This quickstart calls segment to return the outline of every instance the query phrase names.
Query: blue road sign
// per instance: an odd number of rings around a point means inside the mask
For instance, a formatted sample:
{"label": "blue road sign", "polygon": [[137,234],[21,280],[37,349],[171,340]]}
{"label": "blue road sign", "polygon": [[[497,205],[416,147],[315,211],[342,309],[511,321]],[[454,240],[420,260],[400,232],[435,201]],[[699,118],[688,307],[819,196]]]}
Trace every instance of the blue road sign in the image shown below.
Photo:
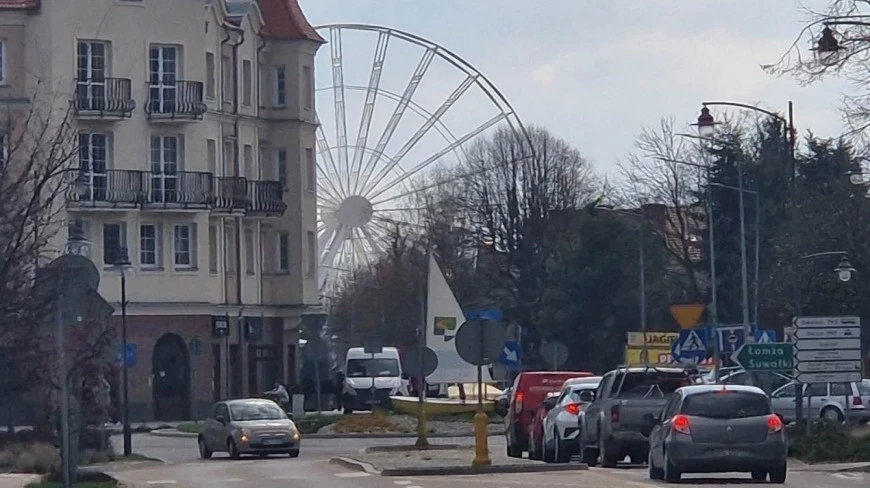
{"label": "blue road sign", "polygon": [[721,353],[733,353],[742,346],[745,341],[744,327],[741,324],[736,326],[721,326],[717,327],[718,337],[718,345]]}
{"label": "blue road sign", "polygon": [[675,361],[680,361],[691,360],[699,362],[707,358],[707,344],[708,334],[706,329],[700,328],[698,329],[691,329],[681,330],[679,339],[672,344],[671,348],[672,356]]}
{"label": "blue road sign", "polygon": [[[126,354],[125,353],[126,363],[126,368],[132,368],[136,364],[138,357],[137,352],[136,345],[132,343],[127,343]],[[120,365],[122,365],[122,346],[119,345],[117,354],[116,355],[116,362]]]}
{"label": "blue road sign", "polygon": [[491,309],[489,310],[470,310],[465,312],[465,316],[466,320],[482,319],[494,321],[501,321],[503,317],[502,311],[498,310]]}
{"label": "blue road sign", "polygon": [[773,343],[777,342],[775,330],[763,329],[755,329],[754,332],[755,343]]}
{"label": "blue road sign", "polygon": [[499,363],[509,368],[513,369],[518,368],[522,354],[521,347],[516,341],[510,340],[506,341],[502,352],[498,359]]}

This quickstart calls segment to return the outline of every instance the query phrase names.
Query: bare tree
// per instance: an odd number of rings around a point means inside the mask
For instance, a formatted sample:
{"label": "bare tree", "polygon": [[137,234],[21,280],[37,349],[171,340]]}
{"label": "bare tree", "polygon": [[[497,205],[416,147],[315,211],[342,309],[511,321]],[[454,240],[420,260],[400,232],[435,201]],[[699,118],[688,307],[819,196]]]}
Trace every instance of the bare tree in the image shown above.
{"label": "bare tree", "polygon": [[[842,103],[844,117],[850,126],[852,135],[864,136],[863,132],[870,126],[870,41],[870,0],[831,0],[825,10],[804,9],[808,16],[808,21],[789,48],[775,63],[762,66],[768,73],[792,76],[804,85],[820,81],[826,74],[842,75],[854,85],[856,93],[844,96]],[[825,34],[825,29],[836,42],[837,51],[831,52],[832,45],[828,44],[828,51],[819,51],[819,42]],[[832,38],[825,36],[825,42]]]}
{"label": "bare tree", "polygon": [[698,245],[695,241],[700,233],[704,211],[698,200],[706,163],[702,160],[698,145],[676,134],[673,118],[662,118],[657,128],[644,128],[637,137],[635,145],[637,152],[629,156],[626,162],[620,165],[627,182],[623,198],[628,203],[638,207],[648,204],[659,204],[665,207],[658,223],[666,240],[666,248],[678,264],[689,294],[686,299],[699,299],[701,292],[698,273]]}

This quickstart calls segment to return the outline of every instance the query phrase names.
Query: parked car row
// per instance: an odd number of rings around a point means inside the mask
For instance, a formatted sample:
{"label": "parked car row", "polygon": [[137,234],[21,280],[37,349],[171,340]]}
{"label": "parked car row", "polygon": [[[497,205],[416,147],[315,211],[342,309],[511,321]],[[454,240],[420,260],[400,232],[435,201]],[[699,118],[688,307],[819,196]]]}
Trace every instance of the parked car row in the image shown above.
{"label": "parked car row", "polygon": [[[495,410],[504,416],[508,456],[521,457],[527,451],[529,458],[554,463],[569,462],[573,455],[591,466],[614,467],[627,456],[635,463],[648,463],[650,479],[673,482],[686,473],[748,472],[755,481],[767,479],[774,483],[785,483],[787,448],[783,417],[776,413],[767,392],[760,387],[731,383],[707,384],[696,369],[646,366],[617,368],[598,378],[587,372],[524,372],[517,377],[507,397],[499,402]],[[728,376],[739,375],[738,370]]]}

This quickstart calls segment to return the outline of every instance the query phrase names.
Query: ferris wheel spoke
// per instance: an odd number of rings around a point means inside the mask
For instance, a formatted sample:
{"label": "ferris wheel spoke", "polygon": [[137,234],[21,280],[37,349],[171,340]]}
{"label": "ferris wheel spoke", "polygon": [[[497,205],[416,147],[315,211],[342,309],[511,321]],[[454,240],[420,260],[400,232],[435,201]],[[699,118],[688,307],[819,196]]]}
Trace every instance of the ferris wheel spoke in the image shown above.
{"label": "ferris wheel spoke", "polygon": [[323,184],[319,181],[317,182],[318,194],[318,198],[323,200],[331,204],[337,208],[340,204],[341,199],[336,193],[334,188],[328,188]]}
{"label": "ferris wheel spoke", "polygon": [[334,236],[328,247],[321,262],[323,264],[329,265],[336,262],[335,259],[337,254],[344,243],[346,234],[346,226],[340,225],[334,232]]}
{"label": "ferris wheel spoke", "polygon": [[354,237],[352,243],[352,248],[354,256],[355,256],[356,264],[369,264],[369,257],[365,251],[365,243],[362,238],[359,227],[354,229]]}
{"label": "ferris wheel spoke", "polygon": [[[332,152],[326,139],[324,131],[318,116],[317,121],[316,137],[318,148],[318,154],[325,154],[332,171],[324,166],[322,172],[327,175],[335,175],[335,178],[327,178],[328,182],[334,180],[337,182],[340,196],[346,196],[347,194],[341,181],[340,173],[333,157]],[[320,166],[319,161],[317,166]]]}
{"label": "ferris wheel spoke", "polygon": [[380,255],[382,252],[381,246],[378,243],[370,229],[366,226],[362,226],[361,230],[372,251]]}
{"label": "ferris wheel spoke", "polygon": [[436,162],[445,155],[451,152],[457,147],[472,139],[508,116],[504,113],[500,113],[471,131],[467,133],[459,139],[417,165],[402,176],[394,179],[387,183],[378,191],[369,196],[369,200],[373,200],[379,196],[389,191],[399,184],[430,165]]}
{"label": "ferris wheel spoke", "polygon": [[338,26],[329,29],[330,37],[331,57],[333,85],[335,126],[337,143],[338,159],[339,168],[345,172],[342,176],[349,185],[350,181],[350,170],[348,158],[347,137],[347,124],[343,70],[341,35],[341,30]]}
{"label": "ferris wheel spoke", "polygon": [[384,166],[371,180],[367,187],[363,192],[364,195],[367,190],[375,188],[401,161],[416,145],[440,120],[444,115],[462,96],[469,88],[473,86],[476,80],[476,76],[469,75],[442,103],[426,120],[421,126],[409,139],[392,159],[392,163]]}
{"label": "ferris wheel spoke", "polygon": [[415,93],[433,60],[436,54],[436,49],[428,48],[423,55],[408,83],[406,86],[401,98],[385,128],[374,151],[362,171],[360,176],[362,180],[361,184],[364,189],[368,183],[369,176],[374,171],[402,118]]}
{"label": "ferris wheel spoke", "polygon": [[387,50],[390,36],[388,32],[380,32],[375,50],[369,81],[366,90],[366,97],[358,131],[356,147],[354,151],[352,169],[356,176],[351,187],[354,193],[358,192],[359,179],[359,175],[362,170],[362,164],[373,115],[385,59],[387,54]]}

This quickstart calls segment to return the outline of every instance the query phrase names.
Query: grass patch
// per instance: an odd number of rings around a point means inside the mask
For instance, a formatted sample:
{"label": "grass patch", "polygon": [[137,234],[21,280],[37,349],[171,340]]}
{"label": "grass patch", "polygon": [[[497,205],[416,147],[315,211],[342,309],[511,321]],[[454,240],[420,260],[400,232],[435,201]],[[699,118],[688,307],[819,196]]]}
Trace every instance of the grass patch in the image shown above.
{"label": "grass patch", "polygon": [[841,462],[859,462],[870,461],[870,435],[857,435],[853,429],[848,430],[839,423],[823,420],[819,420],[813,423],[812,436],[805,436],[806,424],[802,422],[789,426],[787,431],[789,439],[789,455],[810,463]]}
{"label": "grass patch", "polygon": [[334,422],[333,427],[334,432],[339,433],[394,433],[396,432],[407,433],[412,431],[406,428],[400,427],[392,422],[388,413],[381,410],[375,410],[369,415],[345,415],[341,416]]}
{"label": "grass patch", "polygon": [[339,416],[331,415],[310,415],[293,420],[301,434],[315,434],[324,426],[333,424],[337,421]]}
{"label": "grass patch", "polygon": [[189,433],[193,433],[198,434],[202,426],[202,423],[186,422],[178,425],[176,428],[179,432]]}

